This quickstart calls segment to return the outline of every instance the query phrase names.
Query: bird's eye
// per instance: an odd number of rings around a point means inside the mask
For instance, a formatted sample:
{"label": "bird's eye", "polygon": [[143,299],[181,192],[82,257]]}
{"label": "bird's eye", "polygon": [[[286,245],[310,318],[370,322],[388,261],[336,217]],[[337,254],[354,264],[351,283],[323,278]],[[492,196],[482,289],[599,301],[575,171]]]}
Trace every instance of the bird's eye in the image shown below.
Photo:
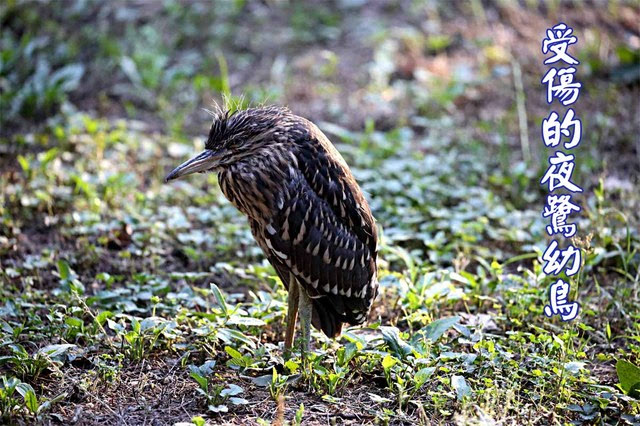
{"label": "bird's eye", "polygon": [[224,145],[229,148],[235,148],[239,147],[242,143],[242,137],[236,135],[228,139],[227,140]]}

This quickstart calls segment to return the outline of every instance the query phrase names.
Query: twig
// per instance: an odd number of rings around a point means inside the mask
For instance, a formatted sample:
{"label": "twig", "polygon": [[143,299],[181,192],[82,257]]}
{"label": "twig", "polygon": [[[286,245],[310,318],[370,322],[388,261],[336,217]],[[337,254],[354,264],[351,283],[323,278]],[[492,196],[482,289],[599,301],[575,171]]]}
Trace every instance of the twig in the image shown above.
{"label": "twig", "polygon": [[511,60],[512,71],[516,93],[516,103],[518,115],[521,149],[525,163],[529,164],[531,161],[531,153],[528,135],[528,126],[526,109],[525,104],[525,96],[522,79],[522,74],[520,66],[516,59],[513,56]]}

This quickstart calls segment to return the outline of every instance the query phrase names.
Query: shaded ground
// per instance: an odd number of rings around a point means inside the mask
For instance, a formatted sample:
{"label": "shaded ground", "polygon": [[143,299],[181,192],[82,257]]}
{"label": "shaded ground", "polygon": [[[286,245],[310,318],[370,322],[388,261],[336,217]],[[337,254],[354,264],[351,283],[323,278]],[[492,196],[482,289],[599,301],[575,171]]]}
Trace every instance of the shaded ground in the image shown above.
{"label": "shaded ground", "polygon": [[[496,421],[505,424],[630,424],[640,421],[638,402],[618,389],[615,361],[621,359],[637,363],[640,356],[639,266],[640,149],[639,94],[640,10],[636,2],[515,4],[509,3],[336,2],[307,6],[299,3],[171,2],[63,2],[51,4],[9,2],[0,6],[2,23],[0,185],[2,193],[0,233],[0,375],[28,384],[36,398],[0,394],[2,421],[20,424],[171,424],[200,415],[211,424],[295,423],[297,411],[304,424],[471,424]],[[382,231],[380,276],[381,294],[373,310],[371,328],[351,330],[335,343],[316,334],[315,353],[306,371],[297,357],[285,363],[277,346],[283,333],[286,293],[251,238],[247,224],[220,194],[215,176],[200,176],[163,186],[164,173],[201,147],[210,117],[203,109],[223,94],[244,95],[244,103],[279,103],[317,122],[341,150],[367,194]],[[575,109],[586,125],[574,176],[584,189],[579,238],[572,243],[585,249],[583,271],[570,282],[582,307],[580,320],[567,324],[545,318],[542,312],[551,278],[541,274],[541,252],[546,245],[542,208],[545,193],[538,184],[549,156],[539,138],[540,121],[549,113],[540,81],[545,69],[539,47],[546,29],[560,20],[571,24],[580,40],[574,51],[581,63],[577,73],[585,88]],[[524,95],[524,111],[515,104]]]}

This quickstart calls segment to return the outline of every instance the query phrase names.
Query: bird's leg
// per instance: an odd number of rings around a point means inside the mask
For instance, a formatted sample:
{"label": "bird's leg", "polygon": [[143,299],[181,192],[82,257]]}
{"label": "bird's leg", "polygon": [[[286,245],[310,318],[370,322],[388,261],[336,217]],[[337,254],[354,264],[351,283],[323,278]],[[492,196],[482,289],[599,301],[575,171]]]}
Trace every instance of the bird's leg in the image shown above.
{"label": "bird's leg", "polygon": [[303,363],[306,363],[306,355],[309,351],[310,345],[311,321],[312,313],[312,301],[311,299],[303,288],[299,288],[299,307],[301,327],[302,336],[301,337],[301,356]]}
{"label": "bird's leg", "polygon": [[290,273],[288,289],[288,302],[287,323],[284,346],[286,356],[288,357],[293,346],[298,309],[299,293],[299,287],[294,275]]}

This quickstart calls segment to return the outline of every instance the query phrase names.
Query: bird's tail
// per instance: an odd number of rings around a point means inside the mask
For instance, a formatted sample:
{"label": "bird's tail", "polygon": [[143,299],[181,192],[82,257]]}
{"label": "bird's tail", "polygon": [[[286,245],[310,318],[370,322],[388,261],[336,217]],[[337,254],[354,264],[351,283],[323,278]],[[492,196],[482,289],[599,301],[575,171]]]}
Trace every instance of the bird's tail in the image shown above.
{"label": "bird's tail", "polygon": [[330,300],[326,297],[315,299],[313,299],[313,306],[312,323],[315,328],[322,331],[326,335],[331,338],[335,338],[341,334],[343,323],[342,316],[336,312],[332,305]]}

